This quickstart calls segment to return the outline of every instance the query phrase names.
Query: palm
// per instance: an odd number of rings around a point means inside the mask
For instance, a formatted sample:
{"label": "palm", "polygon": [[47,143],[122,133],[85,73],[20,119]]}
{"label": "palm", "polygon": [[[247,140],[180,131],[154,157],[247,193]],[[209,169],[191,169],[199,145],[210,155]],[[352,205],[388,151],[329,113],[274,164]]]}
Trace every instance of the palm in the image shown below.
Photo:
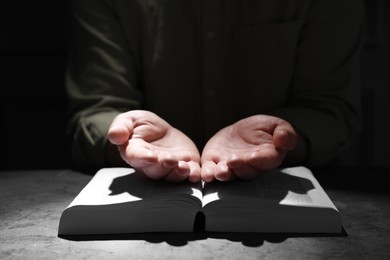
{"label": "palm", "polygon": [[278,167],[281,163],[287,151],[291,149],[295,145],[296,135],[292,127],[287,122],[275,117],[259,115],[247,118],[240,121],[219,131],[214,137],[209,140],[202,154],[202,178],[209,182],[215,178],[222,180],[227,180],[235,176],[245,179],[249,179],[255,177],[259,172],[269,170]]}
{"label": "palm", "polygon": [[246,158],[250,158],[252,154],[258,152],[263,151],[267,151],[268,153],[272,153],[276,151],[276,149],[272,141],[272,135],[263,131],[259,130],[257,131],[256,135],[262,138],[257,142],[251,139],[248,132],[252,132],[246,129],[243,131],[235,132],[233,133],[229,128],[221,131],[218,135],[211,139],[204,154],[205,158],[217,158],[217,157],[221,160],[226,160],[226,161],[234,159],[235,157]]}
{"label": "palm", "polygon": [[109,140],[118,146],[121,156],[128,164],[141,171],[151,178],[156,179],[164,178],[170,181],[180,181],[188,177],[192,181],[198,181],[200,177],[200,168],[199,164],[200,158],[198,150],[191,140],[181,132],[171,126],[165,121],[153,113],[145,111],[131,111],[118,116],[114,121],[109,132]]}

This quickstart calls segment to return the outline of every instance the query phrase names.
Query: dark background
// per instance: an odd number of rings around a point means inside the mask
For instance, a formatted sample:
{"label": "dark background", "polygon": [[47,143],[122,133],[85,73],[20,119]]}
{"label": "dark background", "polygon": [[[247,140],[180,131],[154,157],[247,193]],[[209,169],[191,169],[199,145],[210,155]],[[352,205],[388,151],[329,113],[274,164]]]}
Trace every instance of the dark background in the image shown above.
{"label": "dark background", "polygon": [[[35,1],[17,0],[0,0],[0,145],[1,149],[0,170],[70,168],[69,145],[65,134],[67,115],[66,111],[67,101],[64,89],[64,70],[66,65],[68,46],[70,36],[69,19],[70,10],[68,1],[59,1],[39,0]],[[390,166],[389,150],[390,144],[390,125],[389,121],[390,107],[390,45],[390,0],[367,0],[368,30],[362,57],[363,102],[365,117],[365,123],[363,131],[352,147],[332,164],[347,166]]]}

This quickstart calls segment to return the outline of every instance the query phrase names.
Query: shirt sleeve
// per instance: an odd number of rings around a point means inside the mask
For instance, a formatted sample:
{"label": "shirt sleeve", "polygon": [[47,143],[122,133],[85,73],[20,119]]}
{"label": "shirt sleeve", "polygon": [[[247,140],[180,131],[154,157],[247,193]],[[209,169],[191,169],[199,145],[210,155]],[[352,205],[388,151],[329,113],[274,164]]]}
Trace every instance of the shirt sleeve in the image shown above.
{"label": "shirt sleeve", "polygon": [[270,112],[270,114],[280,117],[290,122],[307,140],[309,147],[309,157],[307,163],[310,167],[323,163],[339,153],[350,143],[360,130],[362,121],[362,114],[360,100],[360,72],[359,57],[365,30],[365,19],[362,1],[350,0],[339,1],[335,0],[313,0],[303,26],[300,37],[298,51],[290,96],[287,106]]}
{"label": "shirt sleeve", "polygon": [[76,167],[91,170],[102,167],[107,166],[105,158],[105,146],[107,142],[107,131],[114,117],[122,112],[138,108],[142,98],[140,91],[136,87],[137,81],[134,58],[127,45],[125,35],[121,30],[120,22],[114,11],[113,1],[76,0],[72,2],[72,38],[68,64],[65,77],[65,86],[68,94],[70,118],[68,128],[71,145],[71,154]]}

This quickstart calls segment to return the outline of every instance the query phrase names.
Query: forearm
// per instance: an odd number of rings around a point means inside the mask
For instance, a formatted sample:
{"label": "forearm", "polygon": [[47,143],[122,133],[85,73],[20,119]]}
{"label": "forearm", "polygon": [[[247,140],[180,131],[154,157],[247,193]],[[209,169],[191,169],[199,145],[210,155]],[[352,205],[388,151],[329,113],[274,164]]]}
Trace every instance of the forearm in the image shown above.
{"label": "forearm", "polygon": [[[301,31],[294,73],[291,84],[290,96],[283,107],[274,109],[268,112],[287,121],[298,130],[307,142],[306,150],[307,156],[306,164],[311,166],[325,163],[339,154],[344,148],[348,146],[359,131],[362,121],[362,115],[360,99],[360,72],[359,59],[365,30],[364,11],[361,1],[348,0],[344,1],[324,1],[313,1],[311,8],[305,19],[305,25]],[[296,154],[301,154],[303,150],[298,145],[297,150],[288,155],[294,158]]]}
{"label": "forearm", "polygon": [[[342,150],[348,146],[355,135],[357,134],[361,124],[359,113],[348,112],[341,107],[333,106],[334,112],[330,112],[317,110],[310,107],[288,107],[272,111],[270,114],[281,118],[289,122],[300,135],[298,144],[297,148],[288,154],[288,158],[286,158],[286,162],[297,161],[292,158],[302,158],[302,156],[298,156],[306,153],[305,165],[312,166],[323,164],[329,161],[339,154]],[[328,107],[333,107],[330,103]]]}
{"label": "forearm", "polygon": [[108,145],[107,136],[108,129],[114,117],[122,112],[138,108],[141,102],[142,96],[137,87],[137,78],[135,74],[134,61],[130,54],[128,44],[123,35],[121,23],[115,14],[114,2],[90,1],[80,1],[74,0],[72,7],[72,30],[73,34],[69,60],[65,78],[65,85],[69,100],[69,113],[72,117],[69,123],[68,133],[72,147],[72,156],[77,167],[89,170],[116,164],[111,163],[111,156],[106,156],[106,150]]}
{"label": "forearm", "polygon": [[107,133],[109,127],[113,119],[119,112],[111,111],[96,111],[92,114],[84,113],[79,113],[74,116],[73,120],[70,121],[68,132],[71,144],[71,154],[76,167],[78,169],[85,171],[91,171],[99,168],[108,166],[108,162],[106,160],[106,155]]}

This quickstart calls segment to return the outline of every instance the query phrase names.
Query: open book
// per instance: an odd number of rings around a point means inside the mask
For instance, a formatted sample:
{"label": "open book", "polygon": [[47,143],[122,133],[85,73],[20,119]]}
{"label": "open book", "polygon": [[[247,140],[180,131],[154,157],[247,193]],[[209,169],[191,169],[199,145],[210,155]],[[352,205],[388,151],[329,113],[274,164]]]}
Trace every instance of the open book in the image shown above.
{"label": "open book", "polygon": [[214,182],[193,184],[188,182],[178,183],[170,183],[152,180],[130,168],[104,168],[98,171],[86,186],[63,212],[60,220],[58,234],[63,235],[92,234],[106,234],[152,232],[192,232],[194,225],[195,217],[198,212],[202,212],[205,217],[205,230],[212,232],[272,232],[295,233],[340,233],[342,229],[341,217],[337,209],[313,175],[310,170],[304,167],[280,169],[266,173],[251,181]]}

